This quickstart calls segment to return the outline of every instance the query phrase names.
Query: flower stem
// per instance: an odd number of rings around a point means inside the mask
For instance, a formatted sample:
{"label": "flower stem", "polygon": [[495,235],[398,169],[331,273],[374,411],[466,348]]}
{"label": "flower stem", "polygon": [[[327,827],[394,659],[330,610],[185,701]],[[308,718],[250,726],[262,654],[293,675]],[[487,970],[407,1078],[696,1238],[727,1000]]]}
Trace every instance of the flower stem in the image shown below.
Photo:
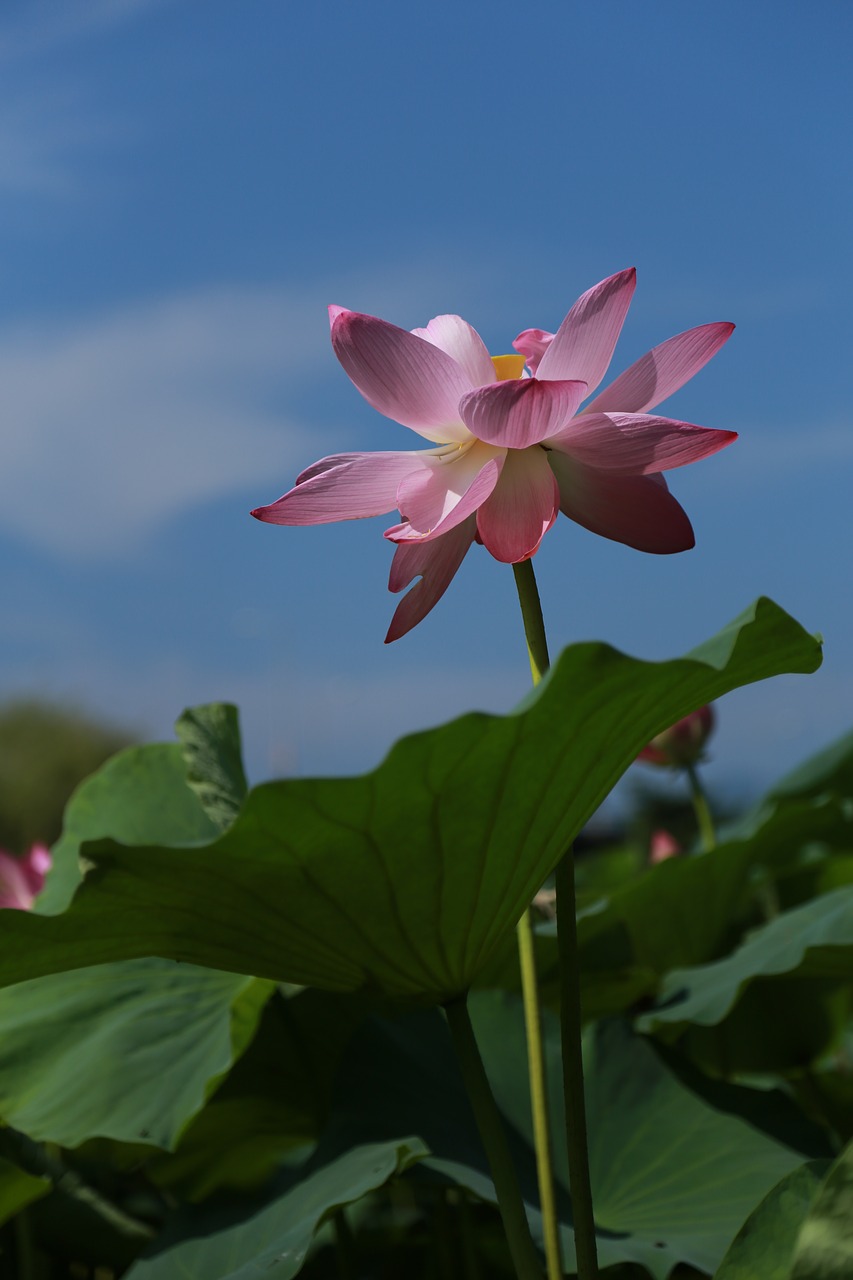
{"label": "flower stem", "polygon": [[149,1224],[132,1216],[84,1181],[77,1172],[65,1166],[59,1158],[52,1153],[48,1144],[39,1143],[7,1125],[0,1125],[0,1155],[30,1175],[48,1180],[54,1188],[96,1214],[105,1223],[140,1248],[150,1241],[155,1233]]}
{"label": "flower stem", "polygon": [[596,1280],[598,1274],[597,1251],[590,1179],[584,1088],[581,1032],[582,1026],[580,995],[574,869],[574,860],[571,847],[558,865],[555,878],[560,982],[560,1014],[569,1175],[578,1275],[579,1280]]}
{"label": "flower stem", "polygon": [[716,847],[716,835],[712,816],[706,792],[701,781],[695,764],[691,763],[684,767],[689,781],[693,806],[705,853],[711,852]]}
{"label": "flower stem", "polygon": [[538,684],[550,665],[547,642],[538,589],[531,560],[512,564],[522,615],[532,676],[534,685]]}
{"label": "flower stem", "polygon": [[522,986],[528,1059],[528,1072],[539,1190],[548,1280],[562,1280],[562,1267],[555,1193],[547,1088],[531,912],[527,908],[517,926],[517,938]]}
{"label": "flower stem", "polygon": [[518,1280],[544,1280],[538,1253],[531,1237],[521,1192],[513,1164],[499,1110],[493,1096],[475,1038],[467,1006],[467,997],[463,996],[445,1004],[445,1011],[464,1081],[490,1167],[509,1248]]}
{"label": "flower stem", "polygon": [[[596,1280],[598,1273],[596,1242],[590,1182],[582,1058],[580,995],[573,852],[570,847],[558,866],[556,874],[562,1052],[569,1174],[579,1280]],[[549,657],[540,600],[532,564],[530,560],[513,566],[525,630],[533,682],[537,684],[549,667]],[[532,1052],[528,1049],[531,1068],[531,1100],[535,1111],[536,1106]],[[546,1197],[539,1183],[544,1219]],[[542,1123],[548,1131],[547,1110]],[[525,1014],[529,1004],[525,992]],[[545,1237],[547,1243],[548,1233],[546,1220]],[[553,1174],[549,1181],[553,1189]]]}
{"label": "flower stem", "polygon": [[355,1239],[343,1207],[339,1207],[332,1215],[333,1230],[339,1280],[355,1280],[358,1271],[355,1259]]}
{"label": "flower stem", "polygon": [[[530,1097],[548,1280],[560,1280],[562,1269],[555,1191],[547,1090],[531,912],[527,908],[517,926],[517,939],[527,1042]],[[527,643],[533,684],[538,684],[550,664],[540,600],[532,563],[528,560],[513,566]]]}

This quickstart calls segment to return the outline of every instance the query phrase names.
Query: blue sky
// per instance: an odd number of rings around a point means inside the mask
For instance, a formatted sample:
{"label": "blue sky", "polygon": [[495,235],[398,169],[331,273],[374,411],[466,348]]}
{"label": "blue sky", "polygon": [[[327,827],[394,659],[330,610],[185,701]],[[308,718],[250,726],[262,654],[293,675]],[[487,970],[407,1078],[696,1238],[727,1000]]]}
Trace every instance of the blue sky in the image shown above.
{"label": "blue sky", "polygon": [[331,301],[414,328],[441,311],[462,313],[497,353],[525,326],[555,328],[579,293],[624,266],[638,267],[638,290],[611,369],[615,373],[669,335],[710,320],[734,320],[736,335],[711,364],[666,405],[669,414],[742,433],[732,449],[672,475],[672,488],[693,519],[698,547],[680,557],[647,557],[560,520],[535,559],[553,651],[576,639],[601,638],[646,658],[673,656],[704,640],[760,594],[769,594],[827,641],[825,667],[816,677],[780,679],[726,699],[709,778],[743,795],[853,723],[853,618],[849,582],[853,442],[849,406],[851,245],[850,62],[853,10],[835,3],[628,3],[624,0],[408,4],[395,0],[19,0],[0,15],[0,532],[5,606],[0,617],[0,697],[33,692],[83,704],[147,736],[166,737],[183,705],[221,697],[241,703],[251,774],[358,771],[375,763],[396,735],[477,707],[506,710],[526,691],[528,674],[511,573],[477,549],[433,614],[404,640],[381,644],[396,600],[385,591],[391,552],[381,519],[298,531],[257,524],[247,511],[280,496],[305,464],[336,449],[408,448],[418,439],[368,408],[340,370],[329,346],[325,305]]}

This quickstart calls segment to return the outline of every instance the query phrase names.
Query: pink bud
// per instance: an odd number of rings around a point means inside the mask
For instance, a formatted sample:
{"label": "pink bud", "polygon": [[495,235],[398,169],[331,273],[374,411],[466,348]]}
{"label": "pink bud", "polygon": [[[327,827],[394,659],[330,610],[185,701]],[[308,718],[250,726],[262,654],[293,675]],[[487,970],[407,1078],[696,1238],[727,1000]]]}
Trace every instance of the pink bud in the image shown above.
{"label": "pink bud", "polygon": [[49,851],[44,845],[34,844],[25,856],[20,859],[0,850],[0,908],[10,908],[28,910],[32,907],[36,897],[43,887],[46,875],[52,864],[52,859]]}
{"label": "pink bud", "polygon": [[671,833],[662,829],[653,832],[650,839],[649,862],[653,865],[668,859],[681,853],[683,848]]}
{"label": "pink bud", "polygon": [[682,719],[668,729],[657,735],[638,755],[637,760],[660,766],[686,767],[693,764],[702,758],[704,746],[714,727],[715,717],[711,706],[706,704]]}

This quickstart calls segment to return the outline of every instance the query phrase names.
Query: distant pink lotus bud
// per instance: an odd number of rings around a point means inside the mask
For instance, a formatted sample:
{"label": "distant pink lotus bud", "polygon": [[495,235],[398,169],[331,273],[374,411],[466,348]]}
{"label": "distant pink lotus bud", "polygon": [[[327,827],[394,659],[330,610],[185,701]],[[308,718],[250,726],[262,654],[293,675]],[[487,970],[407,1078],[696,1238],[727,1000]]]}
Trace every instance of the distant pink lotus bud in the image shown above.
{"label": "distant pink lotus bud", "polygon": [[686,767],[695,763],[702,757],[705,744],[714,727],[715,719],[711,705],[704,705],[655,737],[638,755],[637,760],[660,766]]}
{"label": "distant pink lotus bud", "polygon": [[654,865],[682,853],[682,847],[671,833],[660,828],[652,833],[650,843],[649,862]]}
{"label": "distant pink lotus bud", "polygon": [[52,864],[51,854],[45,846],[35,844],[24,857],[18,858],[0,850],[0,908],[11,908],[28,910],[32,907],[36,897],[43,887],[46,875]]}

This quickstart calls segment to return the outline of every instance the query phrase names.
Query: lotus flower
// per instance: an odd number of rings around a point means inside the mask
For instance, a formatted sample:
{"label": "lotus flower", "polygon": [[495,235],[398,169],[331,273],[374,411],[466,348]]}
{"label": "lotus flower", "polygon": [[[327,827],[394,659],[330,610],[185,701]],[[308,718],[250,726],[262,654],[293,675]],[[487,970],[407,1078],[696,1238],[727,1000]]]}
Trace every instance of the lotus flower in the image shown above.
{"label": "lotus flower", "polygon": [[733,324],[716,323],[689,330],[656,347],[581,408],[582,401],[596,391],[608,367],[634,291],[635,271],[631,268],[606,279],[580,297],[555,334],[526,329],[515,341],[518,354],[490,357],[478,333],[457,315],[442,315],[410,333],[373,316],[330,307],[331,339],[337,357],[360,393],[378,411],[416,432],[434,446],[420,451],[339,454],[322,459],[299,474],[295,487],[276,502],[251,512],[259,520],[288,526],[370,517],[398,509],[402,520],[384,533],[396,546],[388,587],[395,593],[421,578],[398,606],[385,642],[399,638],[423,619],[443,594],[475,539],[500,561],[516,564],[532,557],[560,511],[589,530],[644,551],[671,554],[694,545],[691,522],[667,488],[662,472],[709,456],[732,442],[737,435],[649,413],[701,369],[731,335]]}
{"label": "lotus flower", "polygon": [[653,832],[650,839],[649,864],[655,865],[672,857],[677,856],[682,853],[682,847],[671,833],[663,829],[658,829]]}
{"label": "lotus flower", "polygon": [[0,850],[0,908],[30,909],[43,886],[46,874],[52,864],[51,854],[46,847],[37,844],[32,846],[28,853],[21,859]]}
{"label": "lotus flower", "polygon": [[654,738],[638,755],[637,760],[659,766],[684,767],[697,763],[702,757],[705,744],[713,729],[716,720],[711,705],[704,705],[680,720]]}

